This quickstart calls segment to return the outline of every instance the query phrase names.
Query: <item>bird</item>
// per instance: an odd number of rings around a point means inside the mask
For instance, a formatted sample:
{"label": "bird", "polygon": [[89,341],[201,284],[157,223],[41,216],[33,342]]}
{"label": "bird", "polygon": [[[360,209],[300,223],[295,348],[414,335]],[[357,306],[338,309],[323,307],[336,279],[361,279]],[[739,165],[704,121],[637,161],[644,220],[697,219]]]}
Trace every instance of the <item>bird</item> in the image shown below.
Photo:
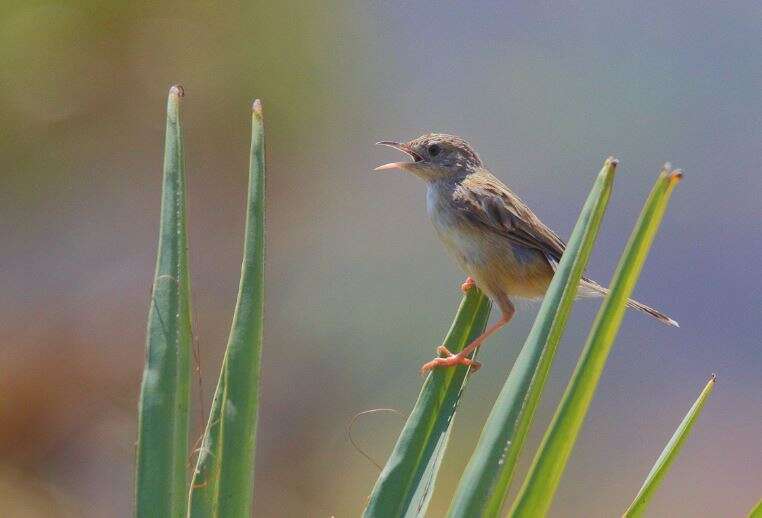
{"label": "bird", "polygon": [[[426,205],[428,215],[439,238],[467,276],[460,289],[465,293],[476,285],[499,309],[502,317],[455,355],[443,345],[437,348],[437,357],[421,366],[422,374],[439,367],[466,365],[475,371],[482,365],[471,358],[472,353],[492,335],[510,322],[515,313],[514,299],[538,300],[545,294],[566,246],[563,240],[539,219],[525,203],[485,167],[480,157],[468,142],[458,136],[441,133],[428,133],[407,142],[381,141],[376,145],[389,146],[406,154],[411,161],[394,162],[375,167],[375,171],[398,169],[415,175],[426,182]],[[629,298],[626,306],[638,310],[670,326],[679,327],[677,322],[660,311]],[[583,276],[576,296],[603,297],[609,290],[595,281]]]}

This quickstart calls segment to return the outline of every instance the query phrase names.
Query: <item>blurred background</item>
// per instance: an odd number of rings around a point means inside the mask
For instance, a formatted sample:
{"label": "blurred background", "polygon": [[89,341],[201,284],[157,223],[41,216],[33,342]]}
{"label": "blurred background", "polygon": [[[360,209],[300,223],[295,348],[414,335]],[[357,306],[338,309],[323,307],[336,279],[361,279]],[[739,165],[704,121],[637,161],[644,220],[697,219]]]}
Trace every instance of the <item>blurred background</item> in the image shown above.
{"label": "blurred background", "polygon": [[[762,101],[762,8],[759,2],[525,2],[521,3],[259,2],[223,7],[204,2],[3,2],[0,19],[0,153],[3,168],[0,202],[0,502],[7,516],[129,516],[132,511],[134,442],[147,310],[157,242],[166,94],[171,83],[184,84],[194,326],[202,371],[194,389],[194,438],[207,411],[232,315],[240,266],[252,98],[264,101],[268,150],[268,293],[255,499],[256,516],[358,516],[379,472],[346,442],[345,425],[355,413],[378,406],[410,411],[422,382],[417,367],[433,355],[459,303],[462,275],[440,246],[425,216],[423,184],[399,172],[371,174],[373,166],[400,158],[393,151],[372,146],[379,139],[408,139],[432,130],[461,134],[475,145],[485,163],[566,238],[604,157],[612,153],[622,161],[615,190],[589,270],[593,277],[607,282],[658,169],[667,159],[686,170],[635,292],[638,298],[673,315],[683,326],[676,330],[629,312],[554,504],[553,517],[618,516],[634,496],[654,460],[712,372],[719,374],[718,387],[652,506],[652,516],[743,516],[762,495],[762,390],[760,337],[762,228]],[[441,517],[491,406],[531,325],[538,305],[525,303],[510,326],[488,342],[480,357],[485,364],[464,395],[429,515]],[[575,308],[522,463],[524,470],[573,368],[598,303],[582,300]],[[354,438],[383,464],[402,424],[398,415],[372,415],[357,421]]]}

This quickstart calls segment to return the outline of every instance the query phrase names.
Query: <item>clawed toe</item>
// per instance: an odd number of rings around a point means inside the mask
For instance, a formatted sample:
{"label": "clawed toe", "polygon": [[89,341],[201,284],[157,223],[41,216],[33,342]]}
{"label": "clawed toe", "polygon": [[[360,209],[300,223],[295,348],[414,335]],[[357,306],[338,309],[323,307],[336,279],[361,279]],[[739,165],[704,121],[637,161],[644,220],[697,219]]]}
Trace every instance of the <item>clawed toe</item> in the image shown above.
{"label": "clawed toe", "polygon": [[426,363],[421,367],[420,371],[422,375],[438,367],[448,367],[462,365],[471,367],[471,371],[475,372],[481,367],[481,363],[460,354],[451,354],[444,345],[437,348],[438,354],[445,354],[445,357],[440,356]]}

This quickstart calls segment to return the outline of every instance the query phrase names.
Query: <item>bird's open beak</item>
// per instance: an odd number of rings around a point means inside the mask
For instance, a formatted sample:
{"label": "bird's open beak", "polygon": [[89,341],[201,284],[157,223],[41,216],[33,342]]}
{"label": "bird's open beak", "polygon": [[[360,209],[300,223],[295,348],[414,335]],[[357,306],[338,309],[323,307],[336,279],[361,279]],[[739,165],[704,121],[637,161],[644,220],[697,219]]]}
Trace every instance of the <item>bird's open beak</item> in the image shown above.
{"label": "bird's open beak", "polygon": [[395,162],[389,163],[376,167],[373,171],[379,171],[393,169],[400,169],[404,170],[410,168],[411,164],[423,161],[422,157],[416,153],[406,144],[390,141],[381,141],[376,143],[376,145],[382,145],[394,148],[408,155],[412,158],[413,162]]}

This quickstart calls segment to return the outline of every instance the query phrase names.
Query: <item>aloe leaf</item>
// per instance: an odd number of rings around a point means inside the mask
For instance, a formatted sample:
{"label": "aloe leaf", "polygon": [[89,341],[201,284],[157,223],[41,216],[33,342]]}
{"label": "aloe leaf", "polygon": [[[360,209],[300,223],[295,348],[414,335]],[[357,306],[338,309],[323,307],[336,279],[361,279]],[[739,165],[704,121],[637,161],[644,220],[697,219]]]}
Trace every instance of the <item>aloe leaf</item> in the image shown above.
{"label": "aloe leaf", "polygon": [[762,499],[760,499],[756,505],[750,512],[748,516],[748,518],[762,518]]}
{"label": "aloe leaf", "polygon": [[[458,402],[465,387],[469,367],[461,366],[436,369],[427,376],[417,401],[401,433],[393,450],[374,487],[363,516],[380,518],[393,517],[423,516],[429,503],[434,484],[446,447]],[[484,331],[492,307],[489,299],[476,288],[471,288],[463,299],[444,343],[449,350],[457,352]]]}
{"label": "aloe leaf", "polygon": [[696,400],[661,453],[648,475],[643,485],[633,501],[624,514],[623,518],[633,518],[643,516],[648,505],[653,495],[675,459],[691,431],[716,383],[716,376],[713,374]]}
{"label": "aloe leaf", "polygon": [[626,303],[635,285],[666,208],[671,192],[682,176],[680,172],[670,172],[665,166],[648,198],[611,282],[610,289],[597,315],[575,370],[510,512],[511,517],[532,517],[545,516],[550,508],[558,485],[584,420],[623,317]]}
{"label": "aloe leaf", "polygon": [[531,331],[491,411],[474,452],[462,476],[450,507],[449,517],[469,517],[473,516],[492,517],[498,515],[505,499],[518,457],[531,424],[577,292],[581,276],[590,255],[611,192],[617,160],[609,158],[604,164],[583,207],[566,249],[544,299]]}
{"label": "aloe leaf", "polygon": [[146,355],[139,407],[139,426],[137,447],[136,496],[136,516],[141,517],[157,516],[183,517],[186,512],[187,473],[186,466],[188,449],[190,356],[192,337],[186,225],[186,190],[180,108],[183,89],[174,85],[169,92],[167,111],[161,216],[157,261],[148,317]]}
{"label": "aloe leaf", "polygon": [[264,276],[265,159],[263,118],[260,101],[255,101],[253,107],[248,196],[243,259],[238,296],[230,334],[208,422],[204,434],[192,482],[189,498],[189,515],[193,517],[205,517],[250,516],[253,490],[254,460],[259,399],[261,350],[263,335]]}

